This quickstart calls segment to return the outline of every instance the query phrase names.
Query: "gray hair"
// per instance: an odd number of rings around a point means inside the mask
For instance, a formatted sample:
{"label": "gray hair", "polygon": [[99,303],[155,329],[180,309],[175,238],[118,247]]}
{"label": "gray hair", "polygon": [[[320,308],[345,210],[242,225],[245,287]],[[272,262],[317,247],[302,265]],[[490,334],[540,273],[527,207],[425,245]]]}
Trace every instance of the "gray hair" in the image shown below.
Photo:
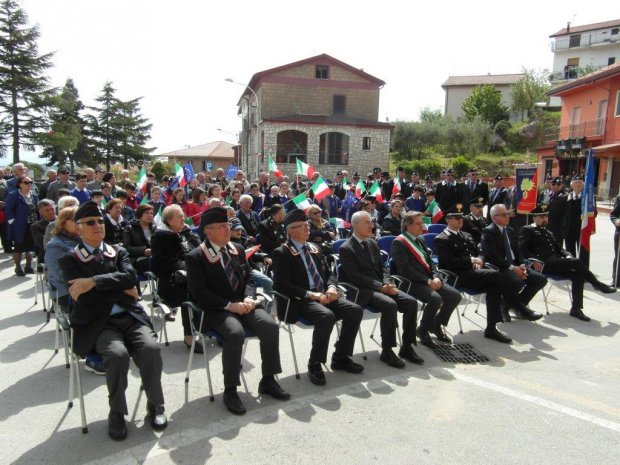
{"label": "gray hair", "polygon": [[371,217],[369,213],[365,211],[358,211],[353,214],[351,218],[351,224],[354,226],[360,222],[363,218],[371,219]]}
{"label": "gray hair", "polygon": [[38,202],[38,206],[37,204],[39,210],[45,207],[51,206],[55,208],[56,206],[54,202],[52,200],[48,199],[43,199]]}
{"label": "gray hair", "polygon": [[492,217],[497,216],[498,212],[503,208],[505,209],[506,208],[505,205],[501,204],[495,204],[497,205],[493,205],[490,210],[490,216]]}
{"label": "gray hair", "polygon": [[176,212],[180,213],[184,215],[184,213],[180,205],[176,204],[172,204],[166,207],[165,207],[162,213],[162,220],[166,225],[170,223],[169,222],[173,217]]}
{"label": "gray hair", "polygon": [[247,194],[242,194],[239,200],[239,204],[240,203],[245,200],[250,200],[248,201],[253,202],[253,199],[251,195]]}
{"label": "gray hair", "polygon": [[62,196],[58,201],[58,211],[59,211],[68,206],[77,205],[78,207],[80,203],[79,201],[76,197],[72,196]]}
{"label": "gray hair", "polygon": [[405,213],[402,220],[401,226],[401,230],[402,232],[406,232],[407,226],[412,225],[417,217],[422,217],[425,215],[421,212],[415,211],[410,211]]}

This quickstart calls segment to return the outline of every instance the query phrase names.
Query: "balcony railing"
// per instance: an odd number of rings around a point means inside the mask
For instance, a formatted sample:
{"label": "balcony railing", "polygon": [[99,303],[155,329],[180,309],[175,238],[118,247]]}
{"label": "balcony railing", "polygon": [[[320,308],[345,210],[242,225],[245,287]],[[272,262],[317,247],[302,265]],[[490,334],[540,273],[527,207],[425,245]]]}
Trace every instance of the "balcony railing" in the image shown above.
{"label": "balcony railing", "polygon": [[594,120],[583,121],[579,123],[560,127],[559,136],[560,139],[572,138],[589,137],[602,136],[605,131],[606,118],[599,118]]}
{"label": "balcony railing", "polygon": [[319,164],[342,165],[349,165],[349,153],[344,151],[338,150],[326,152],[319,152]]}
{"label": "balcony railing", "polygon": [[551,44],[551,51],[555,51],[578,48],[581,47],[602,46],[606,44],[615,44],[620,43],[620,34],[610,34],[610,30],[605,33],[581,33],[581,36],[579,40],[575,39],[571,40],[570,36],[555,39]]}

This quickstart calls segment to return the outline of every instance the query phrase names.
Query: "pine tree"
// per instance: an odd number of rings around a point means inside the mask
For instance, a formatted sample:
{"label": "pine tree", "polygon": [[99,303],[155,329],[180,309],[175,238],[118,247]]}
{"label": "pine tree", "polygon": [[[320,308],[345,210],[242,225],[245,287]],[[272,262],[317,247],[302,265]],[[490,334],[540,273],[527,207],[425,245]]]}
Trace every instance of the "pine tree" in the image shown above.
{"label": "pine tree", "polygon": [[12,146],[14,163],[20,162],[20,147],[32,148],[40,143],[40,137],[44,136],[49,124],[46,118],[46,111],[50,104],[52,93],[45,72],[52,64],[53,53],[39,55],[37,43],[40,33],[37,26],[29,27],[27,15],[14,0],[3,0],[0,4],[0,140],[7,142],[1,145],[5,151],[7,147]]}
{"label": "pine tree", "polygon": [[125,138],[122,129],[124,125],[123,104],[115,95],[116,91],[110,82],[106,82],[99,97],[95,99],[99,106],[90,108],[96,112],[95,118],[90,118],[88,129],[91,133],[98,159],[105,163],[108,172],[112,164],[121,160],[120,153],[120,148]]}
{"label": "pine tree", "polygon": [[122,155],[124,167],[128,168],[129,164],[135,164],[140,161],[150,158],[150,154],[156,149],[145,147],[145,145],[151,137],[150,132],[152,125],[148,121],[141,113],[140,105],[141,97],[122,103],[122,111],[123,117],[121,130],[123,139],[120,151]]}

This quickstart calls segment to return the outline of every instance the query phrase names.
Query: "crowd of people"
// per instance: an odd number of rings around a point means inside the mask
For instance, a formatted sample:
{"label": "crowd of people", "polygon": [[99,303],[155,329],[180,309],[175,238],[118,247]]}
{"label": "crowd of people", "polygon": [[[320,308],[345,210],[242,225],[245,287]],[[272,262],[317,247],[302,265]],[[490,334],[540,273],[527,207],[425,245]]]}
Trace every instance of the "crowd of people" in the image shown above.
{"label": "crowd of people", "polygon": [[[240,169],[229,180],[219,168],[215,173],[201,172],[186,183],[171,175],[158,180],[151,172],[141,186],[124,171],[119,179],[112,173],[90,168],[72,176],[66,167],[47,171],[47,180],[36,187],[24,166],[18,162],[0,183],[1,231],[4,253],[12,253],[17,277],[36,272],[32,260],[35,254],[74,329],[74,352],[83,357],[89,370],[106,376],[109,395],[108,434],[117,441],[127,437],[125,392],[130,355],[137,364],[148,401],[147,408],[151,426],[157,431],[167,426],[161,382],[162,358],[154,329],[140,302],[139,276],[151,271],[157,278],[157,298],[173,309],[180,308],[185,346],[199,352],[204,349],[193,341],[191,313],[181,304],[189,300],[203,312],[201,331],[216,331],[223,340],[224,404],[234,414],[246,413],[237,391],[246,328],[259,338],[262,376],[257,392],[283,401],[291,398],[274,377],[281,371],[277,320],[293,324],[302,318],[313,325],[312,344],[307,363],[307,376],[314,385],[325,385],[330,336],[337,321],[342,322],[330,363],[331,369],[359,375],[365,367],[353,359],[354,343],[366,306],[380,313],[381,362],[398,369],[408,362],[420,365],[425,362],[415,350],[418,342],[431,348],[452,342],[444,329],[463,297],[461,290],[474,288],[486,294],[487,325],[483,337],[508,344],[512,338],[496,326],[513,316],[533,322],[543,317],[528,304],[547,283],[546,272],[562,275],[573,282],[571,316],[589,322],[583,310],[583,290],[585,281],[604,294],[616,292],[617,274],[611,287],[590,272],[587,261],[577,257],[576,204],[580,203],[584,180],[575,175],[567,193],[561,179],[547,179],[530,224],[517,212],[515,187],[504,188],[502,175],[495,176],[491,190],[473,168],[458,182],[452,169],[445,169],[438,180],[414,172],[408,180],[400,167],[394,178],[377,167],[362,180],[359,174],[340,171],[328,182],[329,194],[316,202],[311,188],[319,173],[310,178],[281,176],[271,182],[269,173],[262,173],[251,183]],[[442,222],[446,227],[428,244],[423,236],[429,222]],[[620,226],[620,207],[618,198],[611,216],[617,245]],[[389,253],[382,253],[375,238],[392,236]],[[311,205],[301,210],[292,199],[303,193]],[[381,192],[372,196],[359,193],[378,184]],[[424,303],[422,319],[417,325],[418,302]],[[346,238],[335,256],[332,243]],[[274,297],[273,302],[261,298],[259,290]],[[339,284],[349,285],[345,296]],[[176,311],[165,317],[175,321]]]}

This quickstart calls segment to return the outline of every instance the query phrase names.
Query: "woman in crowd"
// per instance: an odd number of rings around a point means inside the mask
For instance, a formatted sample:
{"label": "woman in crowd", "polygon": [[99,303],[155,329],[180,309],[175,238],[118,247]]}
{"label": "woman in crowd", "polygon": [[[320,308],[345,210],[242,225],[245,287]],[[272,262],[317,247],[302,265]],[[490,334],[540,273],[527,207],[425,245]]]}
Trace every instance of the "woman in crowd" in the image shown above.
{"label": "woman in crowd", "polygon": [[195,187],[192,192],[192,199],[190,203],[189,201],[184,209],[183,209],[187,217],[193,221],[193,225],[197,226],[200,222],[201,213],[207,209],[208,209],[208,204],[206,201],[207,197],[204,190],[199,187]]}
{"label": "woman in crowd", "polygon": [[150,193],[151,195],[148,204],[152,206],[155,216],[159,212],[163,210],[166,206],[165,202],[162,197],[162,189],[158,186],[153,186]]}
{"label": "woman in crowd", "polygon": [[403,202],[400,200],[395,200],[391,202],[390,213],[385,217],[382,224],[382,228],[385,233],[389,233],[391,235],[397,236],[401,234],[402,214],[403,206]]}
{"label": "woman in crowd", "polygon": [[180,206],[184,213],[187,218],[187,207],[189,202],[187,200],[185,190],[180,187],[175,189],[174,188],[169,205],[175,204]]}
{"label": "woman in crowd", "polygon": [[128,221],[122,216],[123,202],[120,198],[113,198],[106,205],[106,215],[104,216],[105,226],[105,242],[111,245],[123,245],[123,240],[124,230],[128,225]]}
{"label": "woman in crowd", "polygon": [[211,184],[208,189],[207,196],[210,201],[213,198],[217,198],[221,200],[222,200],[222,189],[220,185],[218,184]]}
{"label": "woman in crowd", "polygon": [[238,189],[233,189],[230,194],[230,201],[229,206],[233,208],[235,211],[239,210],[239,202],[241,195],[241,191]]}
{"label": "woman in crowd", "polygon": [[129,227],[125,229],[123,237],[123,246],[128,251],[134,267],[139,274],[143,274],[147,271],[150,271],[150,258],[152,254],[151,247],[151,239],[155,231],[153,223],[154,214],[154,210],[152,206],[147,204],[137,206],[136,215],[136,219]]}
{"label": "woman in crowd", "polygon": [[[196,247],[200,246],[200,239],[185,223],[185,215],[181,207],[177,203],[164,208],[162,219],[163,224],[157,228],[151,240],[151,247],[152,253],[151,266],[158,279],[158,295],[166,305],[172,308],[179,307],[187,298],[187,285],[182,272],[185,271],[185,255]],[[184,334],[184,342],[188,349],[191,347],[192,337],[189,313],[182,311],[182,319]],[[197,343],[195,350],[200,353],[202,352],[202,345]]]}
{"label": "woman in crowd", "polygon": [[[13,257],[15,265],[15,275],[24,277],[26,273],[34,273],[32,266],[32,255],[35,249],[35,245],[31,232],[30,226],[39,219],[37,206],[38,202],[37,196],[32,192],[33,182],[28,176],[22,176],[16,180],[16,184],[17,190],[10,192],[6,197],[6,201],[4,210],[6,219],[8,226],[8,232],[7,237],[8,241],[13,241],[14,250]],[[26,254],[26,265],[23,270],[21,266],[22,254]]]}
{"label": "woman in crowd", "polygon": [[310,233],[309,242],[312,242],[318,245],[322,250],[324,255],[329,255],[333,253],[332,248],[332,243],[336,237],[335,229],[332,224],[321,217],[322,210],[318,205],[313,205],[308,208],[307,212],[310,229]]}
{"label": "woman in crowd", "polygon": [[111,192],[112,188],[111,184],[107,182],[103,182],[100,187],[104,197],[106,203],[109,202],[112,198]]}

